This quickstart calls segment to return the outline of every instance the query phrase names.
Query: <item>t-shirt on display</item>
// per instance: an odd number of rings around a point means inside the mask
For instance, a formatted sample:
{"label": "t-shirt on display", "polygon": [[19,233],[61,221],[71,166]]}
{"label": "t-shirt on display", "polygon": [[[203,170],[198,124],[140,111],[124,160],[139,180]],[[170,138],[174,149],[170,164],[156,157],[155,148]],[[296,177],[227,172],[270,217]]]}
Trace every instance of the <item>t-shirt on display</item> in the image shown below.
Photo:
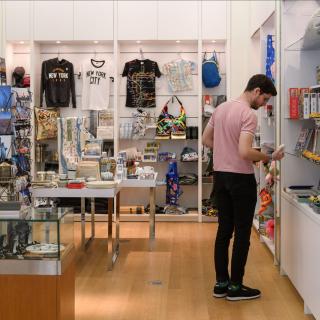
{"label": "t-shirt on display", "polygon": [[163,67],[162,72],[167,78],[170,89],[174,92],[179,91],[183,91],[192,90],[193,86],[192,71],[196,70],[196,64],[193,62],[181,59],[173,61],[166,63]]}
{"label": "t-shirt on display", "polygon": [[126,106],[133,108],[149,108],[156,107],[155,80],[156,77],[160,78],[161,74],[157,62],[148,59],[142,60],[135,59],[126,63],[122,75],[123,77],[127,77],[127,89]]}
{"label": "t-shirt on display", "polygon": [[107,109],[109,105],[110,87],[110,79],[113,75],[111,64],[108,64],[105,60],[99,61],[93,59],[88,63],[84,64],[82,67],[82,76],[83,80],[82,95],[82,110],[103,110]]}

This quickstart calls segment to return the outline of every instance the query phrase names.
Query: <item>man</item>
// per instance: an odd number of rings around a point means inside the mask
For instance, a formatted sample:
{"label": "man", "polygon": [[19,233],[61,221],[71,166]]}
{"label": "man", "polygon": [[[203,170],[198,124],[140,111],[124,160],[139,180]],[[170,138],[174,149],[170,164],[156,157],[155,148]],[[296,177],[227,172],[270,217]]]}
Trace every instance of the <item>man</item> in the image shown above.
{"label": "man", "polygon": [[[216,238],[214,255],[216,274],[216,284],[213,290],[213,297],[225,297],[232,301],[258,298],[261,294],[259,290],[250,288],[243,285],[243,279],[250,242],[250,235],[257,198],[257,188],[253,166],[253,162],[261,161],[265,162],[282,159],[284,155],[282,149],[278,148],[271,156],[252,148],[253,141],[257,124],[257,117],[254,111],[265,105],[272,96],[276,96],[277,92],[271,80],[264,75],[258,74],[250,79],[245,90],[238,99],[223,103],[216,109],[204,131],[202,139],[204,145],[212,149],[214,154],[215,186],[215,193],[219,215],[219,224]],[[228,251],[233,232],[235,232],[231,266],[231,278],[228,271]]]}

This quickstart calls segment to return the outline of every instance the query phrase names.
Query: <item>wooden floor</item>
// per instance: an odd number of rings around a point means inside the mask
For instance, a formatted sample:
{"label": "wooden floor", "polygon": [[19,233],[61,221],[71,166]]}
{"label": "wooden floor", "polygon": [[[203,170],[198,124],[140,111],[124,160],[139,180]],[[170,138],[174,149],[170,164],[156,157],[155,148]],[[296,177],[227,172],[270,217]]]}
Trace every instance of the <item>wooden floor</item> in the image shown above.
{"label": "wooden floor", "polygon": [[[245,284],[259,288],[262,292],[261,299],[251,301],[229,302],[224,299],[216,299],[212,297],[212,288],[215,277],[212,258],[213,252],[213,244],[217,225],[206,223],[157,223],[156,230],[156,241],[150,245],[148,239],[148,223],[130,223],[121,223],[121,238],[120,255],[113,271],[108,273],[106,266],[106,239],[99,239],[95,239],[85,254],[78,251],[76,287],[76,320],[83,320],[190,320],[268,320],[294,320],[313,319],[313,317],[304,315],[302,301],[288,279],[280,276],[278,270],[273,264],[273,259],[267,248],[259,240],[257,234],[253,231],[250,251],[246,271]],[[96,223],[96,236],[104,238],[106,233],[106,223]],[[76,222],[75,237],[79,245],[80,224]]]}

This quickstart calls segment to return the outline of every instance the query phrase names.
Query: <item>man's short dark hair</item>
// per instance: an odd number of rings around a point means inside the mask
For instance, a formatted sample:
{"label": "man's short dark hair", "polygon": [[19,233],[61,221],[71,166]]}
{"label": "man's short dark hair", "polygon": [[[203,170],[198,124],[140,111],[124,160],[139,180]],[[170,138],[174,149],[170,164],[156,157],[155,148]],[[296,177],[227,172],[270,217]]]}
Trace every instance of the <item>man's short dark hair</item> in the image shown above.
{"label": "man's short dark hair", "polygon": [[261,92],[267,94],[271,94],[272,96],[276,96],[277,94],[276,88],[275,87],[271,79],[266,76],[267,75],[261,74],[256,74],[250,78],[246,87],[245,92],[248,92],[253,90],[256,88],[260,88]]}

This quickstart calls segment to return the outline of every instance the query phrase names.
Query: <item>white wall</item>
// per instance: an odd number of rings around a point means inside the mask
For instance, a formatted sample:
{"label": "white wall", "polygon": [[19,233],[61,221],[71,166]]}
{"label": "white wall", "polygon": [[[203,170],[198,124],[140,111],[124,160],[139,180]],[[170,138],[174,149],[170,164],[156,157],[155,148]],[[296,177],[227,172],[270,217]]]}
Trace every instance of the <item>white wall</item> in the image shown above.
{"label": "white wall", "polygon": [[247,83],[249,75],[249,51],[250,46],[249,39],[250,39],[249,32],[250,12],[249,14],[250,1],[231,1],[230,14],[230,76],[230,97],[235,98],[242,93]]}
{"label": "white wall", "polygon": [[258,1],[250,1],[250,35],[251,35],[256,32],[261,25],[266,21],[275,10],[275,0],[260,0]]}
{"label": "white wall", "polygon": [[0,57],[3,57],[4,55],[4,36],[3,29],[4,23],[3,10],[4,2],[2,1],[0,1]]}

